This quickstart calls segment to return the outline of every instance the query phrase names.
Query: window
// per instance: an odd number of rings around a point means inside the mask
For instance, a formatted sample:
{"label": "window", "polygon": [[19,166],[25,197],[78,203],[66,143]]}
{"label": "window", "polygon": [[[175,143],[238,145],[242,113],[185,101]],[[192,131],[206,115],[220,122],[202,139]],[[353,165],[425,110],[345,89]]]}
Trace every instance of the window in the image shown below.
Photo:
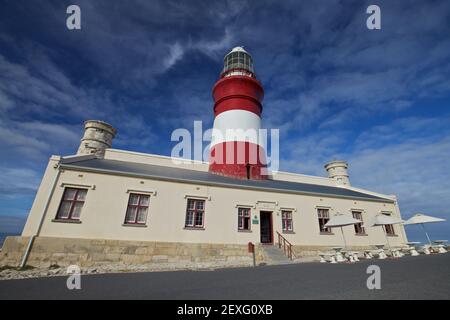
{"label": "window", "polygon": [[325,227],[325,225],[329,220],[329,209],[318,209],[318,217],[319,223],[320,233],[325,234],[331,234],[331,228],[329,228]]}
{"label": "window", "polygon": [[149,195],[137,194],[131,193],[129,199],[125,219],[125,224],[146,224],[149,204],[149,200],[150,196]]}
{"label": "window", "polygon": [[187,203],[187,207],[185,223],[185,227],[192,228],[203,228],[204,224],[204,213],[205,201],[203,200],[192,199],[188,199]]}
{"label": "window", "polygon": [[282,217],[282,230],[285,232],[292,232],[293,230],[292,211],[284,210],[283,209],[281,213]]}
{"label": "window", "polygon": [[[395,235],[395,230],[393,225],[384,225],[385,230],[387,235],[390,236],[395,236],[396,234]],[[389,216],[390,216],[390,214],[384,213],[383,213],[384,215]]]}
{"label": "window", "polygon": [[251,216],[250,208],[238,208],[238,230],[244,230],[249,231],[250,229],[250,214]]}
{"label": "window", "polygon": [[73,220],[79,220],[80,218],[82,208],[84,204],[87,191],[86,189],[66,188],[64,192],[63,197],[58,210],[57,214],[56,219]]}
{"label": "window", "polygon": [[247,53],[241,52],[234,52],[232,53],[227,55],[224,60],[224,68],[223,70],[224,72],[235,69],[246,69],[252,72],[253,72],[253,64],[252,59]]}
{"label": "window", "polygon": [[395,233],[394,226],[392,225],[385,225],[386,234],[390,236],[394,236],[396,235]]}
{"label": "window", "polygon": [[[363,223],[359,223],[354,225],[355,233],[358,235],[364,235],[366,234],[365,229],[363,226]],[[356,211],[352,211],[353,218],[354,218],[358,220],[363,221],[362,216],[362,212]]]}

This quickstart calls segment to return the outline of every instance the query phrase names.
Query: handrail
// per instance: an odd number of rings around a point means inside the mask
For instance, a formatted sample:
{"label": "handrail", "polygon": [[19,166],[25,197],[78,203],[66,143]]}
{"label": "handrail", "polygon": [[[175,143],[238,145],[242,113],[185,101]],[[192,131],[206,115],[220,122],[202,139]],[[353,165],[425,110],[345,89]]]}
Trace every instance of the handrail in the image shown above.
{"label": "handrail", "polygon": [[294,254],[292,248],[293,245],[277,231],[278,239],[278,247],[281,248],[283,247],[284,252],[290,260],[293,260],[294,256]]}

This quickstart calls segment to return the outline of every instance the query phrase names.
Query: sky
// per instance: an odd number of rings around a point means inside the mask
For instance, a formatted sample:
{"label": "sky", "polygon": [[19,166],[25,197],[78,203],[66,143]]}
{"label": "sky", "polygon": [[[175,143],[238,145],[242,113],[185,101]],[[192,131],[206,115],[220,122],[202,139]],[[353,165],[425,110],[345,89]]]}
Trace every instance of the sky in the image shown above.
{"label": "sky", "polygon": [[[170,155],[175,143],[170,140],[171,132],[178,128],[193,129],[193,120],[202,120],[204,128],[212,127],[213,117],[211,90],[223,66],[223,56],[235,46],[242,46],[253,55],[256,73],[265,88],[263,127],[280,129],[280,170],[326,177],[323,165],[334,158],[348,160],[351,185],[386,194],[396,194],[404,219],[418,212],[450,219],[450,1],[363,1],[359,0],[297,1],[158,1],[139,0],[80,1],[10,1],[0,0],[0,172],[0,232],[21,232],[50,155],[74,155],[79,145],[85,119],[97,119],[109,122],[119,130],[113,148],[165,155]],[[66,9],[71,3],[81,7],[81,30],[68,30]],[[368,30],[366,7],[376,3],[381,9],[381,30]],[[428,226],[434,239],[450,239],[450,222]],[[425,237],[415,225],[406,228],[410,239],[424,241]]]}

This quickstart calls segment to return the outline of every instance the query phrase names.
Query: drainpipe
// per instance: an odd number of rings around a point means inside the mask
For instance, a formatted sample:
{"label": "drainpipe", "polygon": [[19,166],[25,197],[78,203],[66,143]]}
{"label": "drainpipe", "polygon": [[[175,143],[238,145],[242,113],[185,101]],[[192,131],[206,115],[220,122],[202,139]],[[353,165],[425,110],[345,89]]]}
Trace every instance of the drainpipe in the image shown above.
{"label": "drainpipe", "polygon": [[23,256],[20,264],[19,267],[22,268],[24,267],[27,261],[29,255],[31,251],[32,246],[35,239],[39,234],[41,230],[45,216],[47,212],[49,205],[51,199],[61,172],[60,167],[60,159],[56,165],[55,166],[56,171],[57,169],[57,173],[54,178],[51,188],[48,194],[45,206],[42,211],[41,216],[35,235],[31,236],[26,249]]}

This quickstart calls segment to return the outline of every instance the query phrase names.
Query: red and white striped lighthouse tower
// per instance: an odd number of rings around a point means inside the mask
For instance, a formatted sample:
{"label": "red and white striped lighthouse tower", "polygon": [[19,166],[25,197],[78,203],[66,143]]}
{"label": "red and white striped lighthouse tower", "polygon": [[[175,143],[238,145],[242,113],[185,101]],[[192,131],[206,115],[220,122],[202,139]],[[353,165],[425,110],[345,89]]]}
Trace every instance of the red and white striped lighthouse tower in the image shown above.
{"label": "red and white striped lighthouse tower", "polygon": [[261,126],[262,101],[264,94],[263,86],[256,78],[254,71],[252,56],[241,47],[236,47],[224,57],[224,68],[220,78],[216,83],[213,90],[215,120],[212,136],[209,166],[209,171],[216,174],[243,179],[255,179],[260,180],[267,179],[265,149],[259,137]]}

